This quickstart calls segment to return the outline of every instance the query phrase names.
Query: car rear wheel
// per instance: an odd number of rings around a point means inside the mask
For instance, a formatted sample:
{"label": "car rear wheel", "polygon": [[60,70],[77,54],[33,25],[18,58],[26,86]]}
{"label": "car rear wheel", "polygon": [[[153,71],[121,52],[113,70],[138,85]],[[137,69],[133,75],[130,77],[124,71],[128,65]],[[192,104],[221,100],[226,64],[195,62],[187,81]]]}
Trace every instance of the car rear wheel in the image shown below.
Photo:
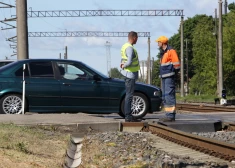
{"label": "car rear wheel", "polygon": [[0,101],[0,105],[1,105],[0,109],[0,113],[5,114],[18,114],[22,113],[22,96],[17,94],[9,94],[2,97],[2,99]]}
{"label": "car rear wheel", "polygon": [[[132,115],[137,119],[143,118],[148,112],[149,108],[149,104],[147,100],[147,98],[144,94],[140,93],[134,93],[132,102],[131,111],[132,111]],[[125,117],[124,111],[125,97],[122,101],[121,106],[121,112],[119,112],[119,114],[121,117]]]}

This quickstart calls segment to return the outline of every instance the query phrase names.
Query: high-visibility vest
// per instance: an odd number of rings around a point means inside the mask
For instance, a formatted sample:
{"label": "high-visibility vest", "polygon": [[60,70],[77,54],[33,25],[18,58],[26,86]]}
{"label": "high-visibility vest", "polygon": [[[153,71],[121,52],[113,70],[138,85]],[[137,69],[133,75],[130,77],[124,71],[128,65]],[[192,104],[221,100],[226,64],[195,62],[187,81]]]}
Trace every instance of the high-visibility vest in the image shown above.
{"label": "high-visibility vest", "polygon": [[126,50],[128,47],[132,47],[134,51],[135,56],[136,57],[132,58],[132,62],[131,65],[130,65],[127,67],[123,69],[129,72],[136,72],[140,70],[139,60],[138,59],[138,55],[136,50],[130,43],[126,43],[122,46],[121,51],[122,63],[126,63],[128,58],[126,55]]}
{"label": "high-visibility vest", "polygon": [[180,69],[180,62],[177,54],[176,51],[169,46],[168,46],[166,50],[161,54],[160,65],[160,75],[158,75],[162,78],[170,77],[175,75],[175,72],[178,72]]}

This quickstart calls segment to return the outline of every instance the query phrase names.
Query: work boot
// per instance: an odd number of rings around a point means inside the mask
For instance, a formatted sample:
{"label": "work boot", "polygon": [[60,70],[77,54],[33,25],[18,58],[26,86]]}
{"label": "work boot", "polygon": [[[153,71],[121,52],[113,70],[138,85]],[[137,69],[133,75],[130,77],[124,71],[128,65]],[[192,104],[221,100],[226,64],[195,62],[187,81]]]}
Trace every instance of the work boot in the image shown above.
{"label": "work boot", "polygon": [[159,121],[166,122],[174,122],[175,121],[175,117],[176,113],[166,113],[165,117],[159,119]]}

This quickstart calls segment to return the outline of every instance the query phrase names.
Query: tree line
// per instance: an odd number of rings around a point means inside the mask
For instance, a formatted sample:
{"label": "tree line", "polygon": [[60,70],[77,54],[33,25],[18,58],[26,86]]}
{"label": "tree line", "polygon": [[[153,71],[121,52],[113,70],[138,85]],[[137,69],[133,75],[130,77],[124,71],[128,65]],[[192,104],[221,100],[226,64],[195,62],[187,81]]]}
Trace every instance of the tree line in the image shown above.
{"label": "tree line", "polygon": [[[216,38],[218,38],[215,26],[218,21],[213,16],[203,15],[195,15],[194,17],[188,18],[184,21],[184,30],[183,32],[185,41],[184,42],[184,82],[187,78],[186,68],[188,63],[188,68],[189,90],[190,94],[194,94],[199,95],[199,94],[214,95],[218,94],[217,91],[217,68],[216,45]],[[227,91],[227,95],[235,95],[235,89],[234,85],[235,79],[235,3],[228,4],[229,13],[223,15],[223,83],[224,87]],[[159,53],[155,60],[152,72],[152,84],[160,87],[159,70]],[[177,32],[169,38],[169,45],[173,47],[177,52],[180,59],[180,27]],[[113,73],[112,77],[116,77],[120,78],[117,68],[112,68]],[[180,75],[178,75],[177,80],[177,85],[179,89],[180,83]],[[188,50],[186,52],[186,38],[187,40],[187,46]],[[188,56],[188,60],[186,60],[186,53]]]}
{"label": "tree line", "polygon": [[[218,38],[218,32],[215,31],[219,29],[215,27],[218,22],[213,16],[201,15],[195,15],[195,16],[184,21],[184,39],[187,39],[188,51],[185,50],[186,43],[184,41],[184,57],[185,59],[188,52],[188,60],[184,59],[184,63],[189,63],[188,64],[188,73],[190,93],[193,94],[199,94],[216,95],[217,87],[217,71],[216,42],[216,38]],[[228,5],[230,12],[223,16],[223,81],[224,89],[226,89],[228,95],[235,95],[235,88],[233,82],[235,79],[235,67],[234,65],[235,57],[235,7],[234,2]],[[180,31],[179,31],[169,39],[169,44],[175,48],[180,57]],[[184,81],[186,81],[187,76],[184,76]],[[186,64],[183,66],[186,67]],[[183,74],[187,75],[186,73]]]}

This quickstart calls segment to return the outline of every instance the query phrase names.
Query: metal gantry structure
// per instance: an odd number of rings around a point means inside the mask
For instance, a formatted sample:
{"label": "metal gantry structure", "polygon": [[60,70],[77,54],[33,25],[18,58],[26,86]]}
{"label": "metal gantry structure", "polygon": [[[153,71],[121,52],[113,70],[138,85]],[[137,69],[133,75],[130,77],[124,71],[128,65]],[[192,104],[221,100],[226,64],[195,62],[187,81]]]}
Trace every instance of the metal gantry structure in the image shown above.
{"label": "metal gantry structure", "polygon": [[[126,16],[124,17],[131,16],[144,17],[148,16],[152,17],[161,16],[180,16],[181,18],[181,45],[184,45],[183,44],[183,19],[184,15],[182,9],[164,10],[62,10],[40,11],[33,11],[31,7],[30,9],[32,10],[26,11],[25,12],[25,8],[27,8],[27,0],[21,0],[24,2],[19,4],[19,0],[16,0],[17,7],[18,6],[19,6],[17,14],[17,19],[19,26],[17,25],[17,35],[22,35],[20,39],[19,36],[18,36],[17,41],[25,41],[25,43],[24,43],[20,46],[21,50],[26,50],[25,53],[28,53],[28,41],[23,37],[28,37],[28,34],[24,34],[27,33],[27,20],[25,20],[25,15],[29,18],[44,17],[89,17],[110,16]],[[184,74],[183,73],[184,66],[183,61],[183,47],[181,46],[181,78],[183,78]],[[183,89],[183,83],[184,85],[183,79],[181,79],[181,94],[182,98],[184,96]],[[21,52],[17,54],[17,58],[19,59],[23,56],[23,52]],[[149,51],[148,60],[148,65],[150,65],[150,53]],[[148,67],[148,74],[150,74],[150,67]],[[19,20],[23,20],[23,23],[20,24]],[[21,30],[21,34],[18,30],[18,29]],[[18,51],[19,50],[19,46],[17,46]]]}
{"label": "metal gantry structure", "polygon": [[183,16],[183,10],[181,9],[177,9],[173,10],[61,10],[41,11],[34,11],[32,10],[27,12],[27,14],[29,18],[32,17],[85,17],[104,16]]}
{"label": "metal gantry structure", "polygon": [[[183,68],[184,70],[183,51],[183,21],[184,15],[182,9],[164,10],[61,10],[39,11],[33,11],[31,7],[31,11],[26,11],[27,7],[27,0],[16,0],[16,8],[18,8],[17,16],[17,36],[6,39],[11,42],[20,41],[25,41],[21,46],[17,45],[17,50],[21,49],[22,50],[28,50],[27,41],[24,37],[28,37],[27,32],[27,18],[46,17],[87,17],[110,16],[153,16],[180,16],[181,18],[181,76],[181,97],[184,96],[184,91],[183,86],[184,84],[183,79],[184,75]],[[222,52],[223,48],[222,43],[223,38],[222,33],[222,0],[218,0],[219,6],[219,26],[220,24],[218,35],[218,70],[218,92],[221,97],[221,91],[223,88],[223,82],[222,61],[223,57]],[[16,17],[11,19],[7,19],[0,21],[10,27],[1,30],[16,28],[16,26],[13,26],[5,22],[12,21],[16,21]],[[0,8],[14,8],[15,6],[0,2]],[[24,53],[28,53],[27,51],[16,54],[18,59],[22,57]],[[225,0],[225,15],[227,12],[227,0]],[[35,37],[39,34],[31,34],[30,37]],[[47,37],[41,34],[40,38],[41,37]],[[22,32],[18,31],[19,28]],[[62,34],[61,37],[65,37]]]}
{"label": "metal gantry structure", "polygon": [[[184,87],[183,89],[184,81],[184,73],[183,68],[184,70],[183,51],[183,19],[184,15],[182,9],[166,10],[61,10],[41,11],[33,11],[31,7],[31,11],[27,11],[28,18],[45,17],[88,17],[109,16],[136,16],[140,17],[149,16],[155,17],[156,16],[180,16],[181,18],[181,95],[183,98],[184,94]],[[148,74],[148,81],[149,85],[151,83],[150,76],[150,49],[149,47],[148,58],[148,66],[147,70]]]}
{"label": "metal gantry structure", "polygon": [[[94,31],[63,31],[59,32],[28,32],[28,37],[128,37],[128,33],[130,32],[112,32]],[[138,32],[138,37],[150,37],[150,32]]]}

